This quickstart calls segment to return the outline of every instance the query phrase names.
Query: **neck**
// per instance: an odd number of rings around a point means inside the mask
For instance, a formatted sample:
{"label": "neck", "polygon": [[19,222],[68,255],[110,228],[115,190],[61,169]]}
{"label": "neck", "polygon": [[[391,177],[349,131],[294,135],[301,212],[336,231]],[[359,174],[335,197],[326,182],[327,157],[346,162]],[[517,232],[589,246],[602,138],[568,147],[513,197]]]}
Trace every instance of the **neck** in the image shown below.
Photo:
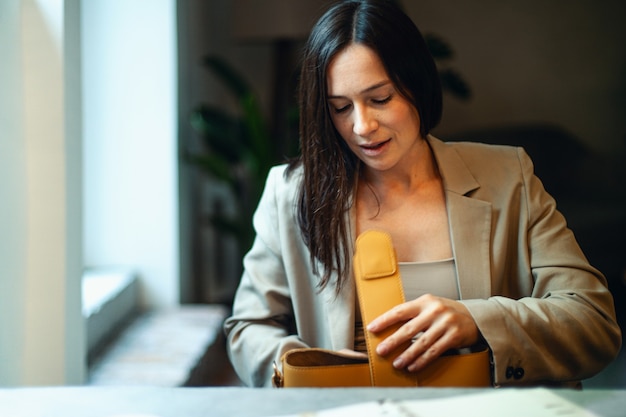
{"label": "neck", "polygon": [[416,145],[413,153],[404,159],[404,163],[389,171],[375,171],[368,169],[363,171],[360,179],[361,183],[371,189],[379,198],[384,199],[385,195],[392,193],[396,195],[401,194],[412,193],[424,185],[431,182],[440,180],[440,175],[434,159],[434,156],[426,140],[420,140]]}

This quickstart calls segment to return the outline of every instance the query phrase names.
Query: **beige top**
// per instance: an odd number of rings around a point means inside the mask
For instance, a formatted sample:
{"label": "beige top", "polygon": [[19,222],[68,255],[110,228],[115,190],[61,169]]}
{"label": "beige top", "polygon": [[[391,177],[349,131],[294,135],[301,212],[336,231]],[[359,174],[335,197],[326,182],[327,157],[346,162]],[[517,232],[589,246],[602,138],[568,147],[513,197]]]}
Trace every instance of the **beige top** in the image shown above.
{"label": "beige top", "polygon": [[450,258],[442,260],[430,262],[419,262],[399,263],[399,268],[404,290],[405,297],[406,301],[415,299],[425,294],[432,294],[436,296],[457,300],[459,299],[459,291],[456,273],[454,258]]}

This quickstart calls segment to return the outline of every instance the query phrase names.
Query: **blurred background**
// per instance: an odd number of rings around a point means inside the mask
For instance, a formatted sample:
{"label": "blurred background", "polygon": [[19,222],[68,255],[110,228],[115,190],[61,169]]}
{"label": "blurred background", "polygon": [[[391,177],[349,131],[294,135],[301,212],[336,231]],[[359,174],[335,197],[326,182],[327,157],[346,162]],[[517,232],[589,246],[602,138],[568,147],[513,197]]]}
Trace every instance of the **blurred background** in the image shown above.
{"label": "blurred background", "polygon": [[[241,272],[241,259],[252,239],[250,220],[268,168],[297,154],[297,109],[293,98],[300,50],[312,24],[330,2],[321,0],[21,0],[0,4],[0,194],[0,260],[0,385],[26,385],[146,383],[168,385],[237,384],[228,369],[220,326],[229,309]],[[626,55],[624,51],[626,5],[623,1],[457,0],[399,0],[427,38],[445,84],[443,121],[433,133],[444,140],[468,140],[524,146],[535,162],[536,172],[555,198],[591,263],[606,274],[623,324],[626,298]],[[626,385],[622,358],[595,385]]]}

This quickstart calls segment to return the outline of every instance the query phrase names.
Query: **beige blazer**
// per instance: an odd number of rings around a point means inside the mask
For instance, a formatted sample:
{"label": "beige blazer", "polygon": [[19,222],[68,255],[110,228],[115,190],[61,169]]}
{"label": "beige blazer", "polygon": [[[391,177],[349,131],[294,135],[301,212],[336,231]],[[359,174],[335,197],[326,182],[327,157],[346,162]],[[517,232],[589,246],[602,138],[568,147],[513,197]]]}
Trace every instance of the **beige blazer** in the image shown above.
{"label": "beige blazer", "polygon": [[[534,174],[531,160],[521,148],[470,143],[445,143],[431,136],[428,140],[437,161],[443,180],[461,299],[471,312],[480,331],[492,350],[494,385],[556,384],[588,378],[598,372],[614,358],[620,348],[621,334],[615,318],[613,300],[602,274],[589,265],[551,197]],[[273,362],[289,349],[306,346],[333,349],[354,348],[355,289],[349,285],[337,296],[332,285],[320,292],[296,220],[296,197],[300,188],[301,170],[285,178],[285,166],[272,168],[253,221],[257,235],[253,246],[244,259],[244,272],[234,301],[232,316],[224,322],[229,356],[239,377],[249,386],[269,386]],[[353,213],[345,220],[353,224]]]}

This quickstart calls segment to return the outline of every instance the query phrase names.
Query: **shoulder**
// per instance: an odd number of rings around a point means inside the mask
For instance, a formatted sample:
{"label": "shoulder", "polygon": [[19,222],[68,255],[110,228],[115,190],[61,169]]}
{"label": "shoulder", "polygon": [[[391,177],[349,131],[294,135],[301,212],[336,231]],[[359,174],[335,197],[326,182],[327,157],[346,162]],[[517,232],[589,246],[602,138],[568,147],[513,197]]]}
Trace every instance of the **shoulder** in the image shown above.
{"label": "shoulder", "polygon": [[461,156],[467,161],[479,160],[483,163],[495,163],[495,164],[511,160],[519,159],[520,152],[526,154],[522,148],[508,145],[497,145],[478,142],[460,141],[450,141],[448,142],[442,142],[445,146],[455,150]]}
{"label": "shoulder", "polygon": [[475,142],[446,142],[430,137],[429,141],[436,159],[442,176],[448,190],[461,194],[465,194],[473,190],[479,190],[474,196],[482,196],[487,199],[495,199],[510,192],[517,192],[526,187],[529,180],[534,176],[532,162],[524,150],[519,147],[487,144]]}
{"label": "shoulder", "polygon": [[509,145],[496,145],[477,142],[461,141],[442,141],[433,137],[430,142],[438,160],[445,164],[454,162],[455,158],[459,158],[471,173],[477,176],[487,175],[488,177],[493,178],[495,174],[503,174],[505,178],[511,175],[520,175],[533,169],[531,160],[523,148]]}
{"label": "shoulder", "polygon": [[288,164],[281,164],[271,168],[268,174],[266,184],[266,190],[271,187],[275,192],[282,193],[289,193],[298,190],[302,181],[303,171],[301,166],[297,166],[290,170]]}
{"label": "shoulder", "polygon": [[268,173],[264,189],[259,202],[259,209],[273,211],[291,213],[297,204],[297,200],[301,189],[302,176],[303,176],[300,166],[290,170],[287,164],[283,164],[272,167]]}

